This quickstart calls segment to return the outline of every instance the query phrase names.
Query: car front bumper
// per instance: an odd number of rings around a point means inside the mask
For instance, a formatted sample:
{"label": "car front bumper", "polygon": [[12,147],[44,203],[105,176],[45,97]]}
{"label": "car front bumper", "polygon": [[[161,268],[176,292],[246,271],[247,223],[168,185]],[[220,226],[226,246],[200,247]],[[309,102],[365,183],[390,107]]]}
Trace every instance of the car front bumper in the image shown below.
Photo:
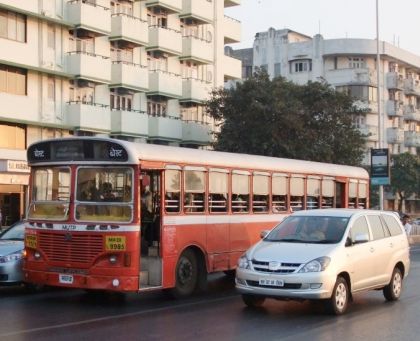
{"label": "car front bumper", "polygon": [[9,284],[18,283],[22,281],[23,279],[22,264],[22,260],[15,260],[17,261],[12,261],[4,263],[0,263],[0,285],[3,284]]}
{"label": "car front bumper", "polygon": [[[239,292],[243,294],[249,294],[282,299],[287,299],[304,300],[308,299],[313,300],[330,298],[336,281],[336,277],[325,272],[310,273],[284,274],[261,273],[251,270],[238,268],[236,271],[236,287]],[[265,285],[260,285],[260,279],[282,282],[283,286]]]}

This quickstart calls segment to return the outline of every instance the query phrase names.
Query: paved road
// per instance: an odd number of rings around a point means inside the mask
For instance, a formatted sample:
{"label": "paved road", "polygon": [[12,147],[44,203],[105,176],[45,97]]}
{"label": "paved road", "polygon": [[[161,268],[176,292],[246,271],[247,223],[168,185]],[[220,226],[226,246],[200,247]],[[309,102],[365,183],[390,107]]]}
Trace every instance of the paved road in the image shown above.
{"label": "paved road", "polygon": [[313,303],[283,302],[267,300],[262,309],[254,310],[244,307],[230,280],[222,275],[211,276],[209,289],[205,294],[186,300],[179,301],[170,299],[162,292],[139,295],[131,294],[124,296],[91,296],[79,290],[46,290],[33,294],[26,293],[20,288],[0,288],[0,340],[160,340],[294,340],[370,340],[418,340],[420,316],[420,246],[412,246],[412,270],[405,284],[404,291],[400,301],[393,303],[385,302],[381,291],[365,293],[357,295],[347,314],[339,318],[326,315],[322,305]]}

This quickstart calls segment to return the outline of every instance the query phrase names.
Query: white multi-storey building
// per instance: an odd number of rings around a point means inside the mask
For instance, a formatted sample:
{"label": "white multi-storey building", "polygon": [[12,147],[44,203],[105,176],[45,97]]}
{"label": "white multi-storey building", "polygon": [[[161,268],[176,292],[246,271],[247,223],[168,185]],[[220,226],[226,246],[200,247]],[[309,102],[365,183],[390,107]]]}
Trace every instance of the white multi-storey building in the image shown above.
{"label": "white multi-storey building", "polygon": [[[365,164],[369,164],[369,148],[379,148],[377,90],[378,86],[376,65],[377,41],[370,39],[325,39],[319,34],[312,38],[288,29],[276,30],[271,28],[266,32],[256,33],[253,48],[230,52],[243,61],[243,77],[249,76],[251,70],[260,67],[266,70],[271,77],[281,76],[298,84],[304,84],[310,81],[325,81],[339,90],[347,92],[355,98],[357,106],[365,110],[354,117],[356,125],[364,133],[369,135],[366,150]],[[380,41],[380,80],[379,89],[381,101],[381,110],[384,120],[383,142],[393,155],[405,152],[420,155],[420,57],[386,42]]]}
{"label": "white multi-storey building", "polygon": [[[304,84],[310,81],[325,81],[339,90],[349,92],[356,100],[356,104],[365,110],[355,118],[357,126],[365,133],[369,135],[367,149],[379,147],[378,134],[378,118],[376,58],[377,48],[376,40],[368,39],[325,39],[320,35],[310,37],[287,29],[277,30],[270,28],[267,32],[257,33],[255,39],[253,49],[253,68],[258,67],[265,68],[271,77],[281,76],[299,84]],[[385,146],[394,154],[405,152],[416,154],[420,151],[420,57],[386,42],[380,42],[380,56],[381,66],[380,82],[381,106],[384,117],[384,138]],[[231,54],[238,55],[239,49]],[[248,65],[243,65],[245,71]]]}
{"label": "white multi-storey building", "polygon": [[207,144],[211,141],[213,125],[203,110],[203,104],[212,88],[222,86],[226,80],[241,78],[241,61],[224,55],[224,44],[239,42],[241,29],[238,21],[224,15],[224,8],[241,4],[239,0],[0,0],[0,206],[3,210],[3,224],[17,220],[24,211],[24,194],[28,179],[25,150],[30,143],[41,139],[71,135],[90,135],[103,134],[123,139],[152,143],[184,145],[193,147]]}

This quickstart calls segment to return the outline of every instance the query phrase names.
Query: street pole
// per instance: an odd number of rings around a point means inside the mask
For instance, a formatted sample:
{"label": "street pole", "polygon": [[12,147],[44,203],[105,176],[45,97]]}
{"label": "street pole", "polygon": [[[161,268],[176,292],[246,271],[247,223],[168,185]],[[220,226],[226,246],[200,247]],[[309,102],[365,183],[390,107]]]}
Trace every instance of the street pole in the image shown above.
{"label": "street pole", "polygon": [[[377,72],[377,96],[378,118],[378,136],[379,148],[384,148],[384,136],[383,123],[381,109],[381,100],[380,81],[381,77],[380,62],[380,54],[379,31],[379,9],[378,0],[376,0],[376,27],[377,49],[376,62],[377,68],[376,66]],[[384,209],[383,201],[384,195],[383,185],[379,185],[379,206],[380,210]]]}

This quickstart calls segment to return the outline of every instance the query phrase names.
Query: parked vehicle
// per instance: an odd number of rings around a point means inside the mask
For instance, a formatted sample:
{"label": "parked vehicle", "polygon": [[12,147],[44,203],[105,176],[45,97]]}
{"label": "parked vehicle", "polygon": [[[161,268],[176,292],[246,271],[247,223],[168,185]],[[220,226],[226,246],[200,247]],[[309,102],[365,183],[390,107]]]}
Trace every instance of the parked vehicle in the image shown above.
{"label": "parked vehicle", "polygon": [[0,235],[0,285],[15,284],[22,282],[23,278],[22,265],[23,261],[24,241],[25,224],[23,221],[19,221],[10,226],[7,230],[3,231]]}
{"label": "parked vehicle", "polygon": [[407,276],[410,266],[408,241],[402,225],[397,216],[391,212],[368,210],[327,209],[295,212],[278,225],[239,259],[236,274],[236,287],[241,292],[244,303],[252,307],[261,305],[266,298],[306,300],[324,300],[328,309],[334,314],[339,315],[345,313],[352,294],[371,289],[382,289],[386,300],[391,301],[398,300],[401,294],[403,279]]}

